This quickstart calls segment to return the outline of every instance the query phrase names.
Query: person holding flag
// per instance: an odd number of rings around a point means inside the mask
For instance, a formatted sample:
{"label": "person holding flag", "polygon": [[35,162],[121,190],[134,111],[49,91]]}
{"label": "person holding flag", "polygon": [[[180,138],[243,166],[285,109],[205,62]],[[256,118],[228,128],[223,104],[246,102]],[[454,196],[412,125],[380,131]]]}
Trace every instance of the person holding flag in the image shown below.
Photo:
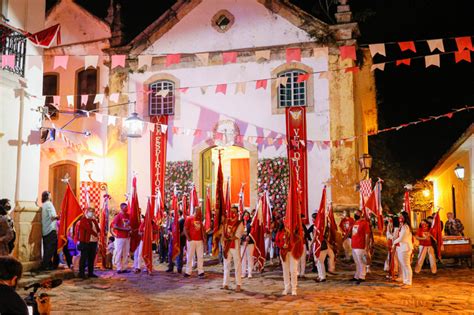
{"label": "person holding flag", "polygon": [[99,240],[100,229],[99,224],[95,216],[95,208],[89,207],[86,211],[86,213],[78,223],[79,227],[77,228],[78,233],[77,237],[79,241],[78,249],[81,251],[80,263],[79,272],[79,277],[86,280],[85,269],[86,264],[87,262],[88,274],[88,278],[97,278],[97,275],[94,274],[95,256],[96,258],[98,240]]}
{"label": "person holding flag", "polygon": [[233,260],[235,272],[236,292],[240,292],[242,283],[241,274],[242,271],[241,266],[240,243],[241,238],[244,232],[244,227],[242,221],[239,220],[238,215],[238,207],[232,206],[227,212],[228,214],[224,221],[224,226],[222,234],[222,241],[224,264],[223,289],[228,290],[229,288],[229,283],[231,264]]}
{"label": "person holding flag", "polygon": [[415,274],[420,272],[425,261],[426,255],[428,255],[432,274],[436,274],[437,270],[436,259],[434,251],[432,244],[432,236],[430,232],[430,228],[427,220],[423,219],[421,222],[420,227],[417,231],[415,238],[419,240],[419,249],[418,258],[415,269]]}
{"label": "person holding flag", "polygon": [[186,244],[187,251],[186,272],[184,273],[184,277],[190,277],[192,272],[192,261],[196,254],[197,258],[198,277],[202,279],[205,275],[203,266],[204,244],[205,235],[203,227],[202,216],[200,207],[195,207],[194,213],[186,218],[184,224],[184,234],[187,240],[187,246]]}
{"label": "person holding flag", "polygon": [[139,246],[141,250],[140,251],[140,256],[138,261],[143,261],[144,265],[146,266],[146,270],[149,275],[152,275],[153,269],[153,252],[152,247],[154,235],[156,233],[158,233],[158,228],[154,220],[154,211],[152,208],[150,198],[148,198],[146,214],[143,222],[139,229],[142,235],[142,239]]}
{"label": "person holding flag", "polygon": [[248,278],[252,278],[252,272],[254,265],[254,259],[253,255],[255,246],[254,241],[250,236],[251,229],[252,225],[252,221],[250,217],[250,213],[248,211],[244,211],[243,214],[244,234],[242,237],[241,243],[242,275],[245,279],[248,273]]}
{"label": "person holding flag", "polygon": [[127,203],[121,203],[120,207],[121,211],[116,215],[112,223],[115,234],[114,261],[114,265],[116,266],[118,274],[130,272],[127,270],[128,264],[128,259],[130,252],[130,232],[131,234],[130,218]]}
{"label": "person holding flag", "polygon": [[342,237],[343,243],[342,243],[345,255],[345,259],[346,261],[350,261],[352,256],[351,237],[351,233],[352,227],[355,221],[350,215],[350,211],[348,210],[344,210],[343,213],[343,217],[339,224],[339,227],[342,233]]}
{"label": "person holding flag", "polygon": [[360,210],[356,210],[354,217],[355,221],[351,233],[352,237],[351,241],[352,249],[352,255],[354,259],[356,266],[356,271],[354,276],[350,281],[355,281],[359,284],[365,281],[366,274],[367,268],[367,256],[369,252],[369,248],[370,228],[368,221],[364,218],[361,217],[362,213]]}

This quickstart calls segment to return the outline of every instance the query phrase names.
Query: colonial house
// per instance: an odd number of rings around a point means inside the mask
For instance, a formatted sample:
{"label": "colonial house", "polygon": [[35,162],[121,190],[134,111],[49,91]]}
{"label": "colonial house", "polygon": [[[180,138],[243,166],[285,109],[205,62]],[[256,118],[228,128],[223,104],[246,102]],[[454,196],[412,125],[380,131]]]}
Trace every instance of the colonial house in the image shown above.
{"label": "colonial house", "polygon": [[446,213],[452,212],[456,218],[461,220],[465,228],[464,232],[467,237],[474,237],[474,195],[473,184],[474,178],[473,174],[474,164],[474,124],[471,125],[452,146],[425,178],[427,180],[433,182],[434,208],[440,210],[441,220],[447,221]]}
{"label": "colonial house", "polygon": [[[158,182],[165,182],[167,199],[176,182],[180,191],[186,191],[193,182],[200,197],[204,199],[207,186],[214,195],[219,154],[221,158],[225,182],[229,181],[232,202],[236,203],[243,182],[246,207],[254,207],[259,193],[266,187],[276,208],[284,209],[288,179],[288,155],[287,144],[298,146],[304,154],[301,180],[306,192],[308,214],[318,208],[322,189],[326,185],[335,209],[359,208],[359,195],[355,187],[362,177],[357,160],[368,151],[367,134],[377,130],[375,86],[370,57],[364,50],[358,48],[357,63],[352,56],[341,56],[340,46],[357,46],[358,25],[352,21],[350,7],[346,4],[337,6],[336,25],[329,25],[286,1],[244,0],[240,1],[180,0],[126,45],[110,44],[115,31],[71,1],[62,0],[48,13],[47,24],[61,23],[63,33],[70,32],[71,42],[47,51],[45,55],[70,55],[67,70],[54,68],[54,61],[45,58],[45,76],[56,75],[59,86],[46,87],[48,95],[60,95],[59,117],[46,122],[59,128],[62,138],[43,145],[40,191],[48,187],[60,194],[59,181],[67,172],[77,187],[97,182],[109,187],[113,207],[123,201],[133,175],[137,175],[140,204],[144,205]],[[293,129],[289,119],[298,120],[301,133],[296,140],[286,135]],[[97,67],[85,67],[85,58],[94,55],[100,56]],[[78,18],[89,21],[77,29]],[[75,114],[61,112],[69,109],[75,109]],[[66,99],[66,95],[74,95],[72,102]],[[156,174],[160,164],[162,174]]]}
{"label": "colonial house", "polygon": [[32,0],[16,1],[0,0],[0,53],[3,57],[0,71],[0,198],[8,198],[14,207],[13,216],[17,233],[17,243],[13,254],[21,260],[25,269],[33,268],[41,256],[41,218],[39,212],[39,207],[36,203],[39,174],[40,139],[39,130],[41,123],[41,116],[37,108],[41,105],[42,83],[43,70],[41,61],[42,49],[36,47],[24,36],[25,32],[35,33],[44,29],[44,20],[45,0]]}

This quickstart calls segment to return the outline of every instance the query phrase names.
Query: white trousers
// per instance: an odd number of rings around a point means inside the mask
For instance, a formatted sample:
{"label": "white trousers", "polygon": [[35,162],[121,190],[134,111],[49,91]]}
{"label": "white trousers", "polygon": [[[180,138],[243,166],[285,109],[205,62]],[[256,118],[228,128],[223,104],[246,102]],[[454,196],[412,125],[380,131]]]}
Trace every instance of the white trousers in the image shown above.
{"label": "white trousers", "polygon": [[187,250],[186,273],[189,275],[193,274],[192,273],[192,267],[195,254],[197,255],[197,261],[198,275],[204,273],[203,262],[203,253],[204,255],[203,246],[203,241],[187,241]]}
{"label": "white trousers", "polygon": [[366,253],[365,249],[352,249],[352,254],[354,261],[356,265],[356,271],[354,277],[354,278],[359,279],[365,280],[366,274],[366,267],[367,265],[363,262],[363,258]]}
{"label": "white trousers", "polygon": [[307,254],[306,249],[305,246],[301,257],[300,258],[298,265],[298,276],[300,276],[300,277],[305,275],[306,263]]}
{"label": "white trousers", "polygon": [[345,254],[345,259],[350,261],[352,253],[351,240],[350,238],[345,238],[347,239],[342,242],[344,243],[342,243]]}
{"label": "white trousers", "polygon": [[437,271],[437,268],[435,255],[434,250],[432,246],[424,246],[420,245],[419,248],[418,260],[415,268],[415,272],[418,273],[420,272],[424,263],[427,254],[428,254],[430,265],[431,271],[434,275]]}
{"label": "white trousers", "polygon": [[252,271],[254,267],[254,259],[253,255],[255,246],[254,244],[247,244],[247,246],[242,246],[241,244],[241,249],[242,269],[242,276],[245,277],[248,273],[248,277],[252,277]]}
{"label": "white trousers", "polygon": [[116,238],[115,240],[114,255],[114,263],[116,266],[117,271],[125,270],[128,266],[128,260],[130,249],[130,238]]}
{"label": "white trousers", "polygon": [[223,285],[228,287],[229,283],[231,266],[232,260],[234,264],[235,273],[235,277],[236,285],[242,286],[241,271],[242,271],[241,266],[240,246],[236,245],[236,248],[230,248],[227,257],[224,257],[224,266]]}
{"label": "white trousers", "polygon": [[411,256],[412,250],[405,251],[401,251],[399,247],[397,247],[397,255],[402,273],[402,277],[403,283],[407,285],[411,285],[412,283],[412,275],[411,260]]}
{"label": "white trousers", "polygon": [[266,237],[264,241],[265,241],[265,256],[268,252],[269,254],[269,258],[270,260],[273,259],[274,253],[274,249],[272,240],[271,236],[267,237]]}
{"label": "white trousers", "polygon": [[140,241],[140,243],[134,253],[134,257],[133,268],[136,269],[142,269],[142,266],[143,268],[145,264],[142,256],[143,242],[144,241]]}
{"label": "white trousers", "polygon": [[286,259],[284,260],[280,255],[280,257],[282,264],[284,284],[284,289],[287,293],[291,290],[292,294],[296,294],[297,288],[298,262],[299,264],[298,260],[293,257],[291,253],[287,253],[286,255]]}
{"label": "white trousers", "polygon": [[314,255],[314,260],[316,263],[317,268],[318,272],[318,276],[320,280],[322,280],[326,279],[326,271],[324,262],[328,253],[328,250],[322,250],[321,249],[319,258],[316,257],[316,255]]}

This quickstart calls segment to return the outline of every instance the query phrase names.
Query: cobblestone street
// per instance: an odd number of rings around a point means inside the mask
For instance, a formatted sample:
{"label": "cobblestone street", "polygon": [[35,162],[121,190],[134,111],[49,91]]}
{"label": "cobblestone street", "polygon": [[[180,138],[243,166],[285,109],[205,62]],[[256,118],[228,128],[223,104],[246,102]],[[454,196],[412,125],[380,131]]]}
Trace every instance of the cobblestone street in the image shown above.
{"label": "cobblestone street", "polygon": [[298,296],[282,296],[283,282],[280,267],[266,271],[263,275],[257,274],[251,279],[243,279],[243,292],[238,292],[222,290],[221,265],[206,266],[206,279],[198,279],[194,272],[193,277],[185,279],[182,275],[166,273],[164,264],[158,265],[154,277],[143,273],[137,275],[133,273],[118,275],[111,271],[98,271],[99,279],[89,280],[71,279],[64,282],[62,286],[51,291],[54,314],[117,314],[150,313],[177,314],[185,313],[204,314],[234,313],[243,314],[261,313],[270,314],[276,313],[280,314],[293,313],[303,314],[318,313],[411,313],[474,313],[474,287],[472,270],[466,267],[451,267],[441,268],[436,276],[432,276],[426,268],[421,274],[415,275],[413,287],[409,289],[400,289],[397,283],[386,281],[380,265],[373,266],[374,271],[368,275],[367,282],[357,285],[348,281],[352,276],[353,264],[338,263],[337,275],[328,275],[328,281],[324,283],[314,283],[315,273],[307,272],[307,278],[298,282]]}

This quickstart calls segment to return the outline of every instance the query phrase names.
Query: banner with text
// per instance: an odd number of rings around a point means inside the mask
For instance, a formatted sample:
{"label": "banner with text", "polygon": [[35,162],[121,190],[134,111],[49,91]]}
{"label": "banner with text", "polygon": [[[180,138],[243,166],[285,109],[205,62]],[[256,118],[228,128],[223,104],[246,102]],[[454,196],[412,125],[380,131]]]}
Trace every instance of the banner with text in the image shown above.
{"label": "banner with text", "polygon": [[161,128],[161,125],[168,125],[168,116],[152,116],[151,121],[156,124],[155,126],[154,131],[150,131],[150,169],[152,210],[154,209],[155,203],[155,198],[159,190],[161,193],[161,198],[164,198],[165,194],[164,189],[164,183],[166,168],[166,159],[167,137],[168,131]]}

